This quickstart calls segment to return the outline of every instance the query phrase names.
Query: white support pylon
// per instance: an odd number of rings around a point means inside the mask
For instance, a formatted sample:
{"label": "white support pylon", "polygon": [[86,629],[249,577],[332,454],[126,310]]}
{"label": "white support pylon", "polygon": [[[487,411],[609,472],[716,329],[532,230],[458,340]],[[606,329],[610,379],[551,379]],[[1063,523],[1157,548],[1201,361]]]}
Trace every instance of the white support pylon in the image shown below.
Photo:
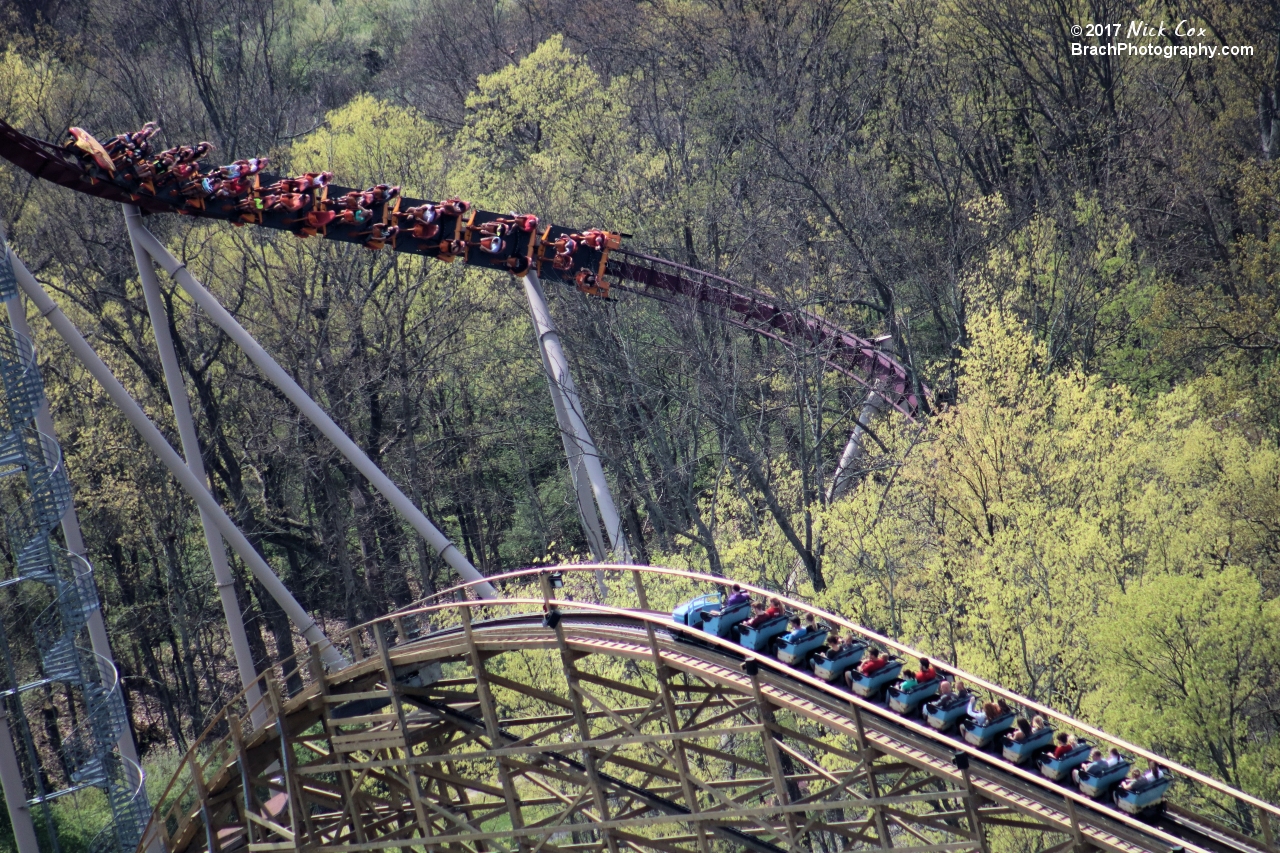
{"label": "white support pylon", "polygon": [[497,592],[462,553],[328,415],[257,342],[220,303],[153,234],[140,226],[132,229],[131,233],[147,252],[191,297],[228,336],[239,346],[270,382],[278,388],[388,501],[425,541],[433,547],[438,555],[466,581],[478,582],[472,588],[480,598],[497,598]]}
{"label": "white support pylon", "polygon": [[[570,429],[564,397],[558,385],[548,381],[559,431],[571,474],[580,521],[593,556],[596,562],[605,562],[608,557],[608,551],[603,538],[590,480],[585,467],[584,451]],[[545,372],[551,377],[551,369],[545,348],[540,344],[539,349]]]}
{"label": "white support pylon", "polygon": [[282,608],[307,641],[319,645],[324,663],[332,669],[341,669],[348,663],[311,617],[284,585],[266,562],[165,438],[107,366],[19,259],[10,252],[12,264],[19,286],[67,345],[74,355],[89,371],[151,449],[200,508],[209,515],[223,537]]}
{"label": "white support pylon", "polygon": [[[555,407],[560,429],[566,437],[566,448],[571,469],[578,460],[585,471],[608,536],[611,549],[623,563],[630,563],[631,557],[620,519],[601,465],[598,451],[585,423],[582,407],[557,330],[552,319],[537,274],[531,271],[522,278],[554,403],[559,399],[562,404]],[[575,487],[579,487],[580,479],[575,476]],[[590,516],[584,513],[584,525]],[[579,488],[580,507],[583,499]]]}
{"label": "white support pylon", "polygon": [[886,408],[888,403],[880,392],[881,386],[877,385],[870,390],[841,456],[828,491],[827,499],[829,503],[842,497],[854,483],[857,473],[857,467],[865,455],[865,440],[870,422]]}
{"label": "white support pylon", "polygon": [[[135,230],[141,227],[139,210],[131,205],[123,205],[125,219],[165,379],[166,385],[186,462],[194,475],[211,489],[212,485],[204,467],[200,443],[169,327],[169,320],[151,258],[134,237]],[[255,727],[265,721],[266,713],[235,587],[235,581],[229,565],[223,541],[213,522],[204,511],[200,509],[200,517],[217,589],[227,623],[238,671]]]}

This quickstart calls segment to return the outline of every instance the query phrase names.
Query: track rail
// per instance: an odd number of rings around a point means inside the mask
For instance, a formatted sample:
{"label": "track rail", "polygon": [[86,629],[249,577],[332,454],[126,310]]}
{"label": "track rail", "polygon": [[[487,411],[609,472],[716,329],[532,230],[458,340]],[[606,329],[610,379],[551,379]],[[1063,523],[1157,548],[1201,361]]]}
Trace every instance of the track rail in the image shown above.
{"label": "track rail", "polygon": [[[308,679],[289,700],[280,694],[287,668],[262,676],[274,715],[256,732],[242,698],[223,712],[188,754],[160,802],[147,837],[174,853],[207,851],[209,837],[249,842],[250,850],[319,849],[358,851],[417,845],[434,832],[443,850],[539,841],[556,850],[545,822],[493,824],[516,800],[524,810],[540,805],[534,794],[553,783],[569,785],[540,804],[587,818],[576,830],[594,838],[570,849],[694,850],[701,841],[759,849],[801,849],[804,833],[826,833],[918,851],[983,850],[985,834],[1005,825],[1065,838],[1048,849],[1091,846],[1120,853],[1166,853],[1180,847],[1191,853],[1265,853],[1276,848],[1264,826],[1280,809],[1167,761],[1185,780],[1179,804],[1157,822],[1140,820],[869,701],[730,642],[672,623],[665,613],[570,600],[556,601],[562,619],[550,629],[527,611],[541,607],[550,589],[546,570],[490,578],[518,596],[495,601],[439,602],[409,608],[352,630],[339,641],[354,663],[332,674],[305,657],[292,674]],[[396,778],[446,778],[487,802],[435,800],[458,824],[424,816],[421,833],[402,825],[395,836],[357,842],[351,813],[323,809],[324,798],[344,800],[336,786],[325,792],[319,779],[349,771],[355,779],[384,771]],[[685,594],[681,581],[699,584],[717,579],[675,570],[609,566],[611,587],[625,598]],[[261,828],[260,814],[236,810],[238,779],[279,791],[271,837],[250,837],[249,823]],[[279,765],[282,744],[322,726],[329,733],[329,753],[309,734],[306,747],[321,756],[294,767],[295,781],[265,779],[262,768]],[[1206,791],[1257,810],[1252,832],[1244,833],[1202,810]],[[589,566],[562,567],[567,591],[590,594]],[[685,690],[679,726],[654,725],[662,705]],[[700,776],[681,762],[682,749],[721,763]],[[529,676],[511,681],[516,668],[492,665],[511,656],[525,662]],[[300,805],[291,828],[283,825],[286,801]],[[520,786],[505,803],[495,778]],[[756,775],[718,797],[713,786]],[[748,743],[755,733],[764,738],[766,761]],[[723,838],[726,830],[750,835],[751,843]],[[667,834],[642,839],[626,827]],[[820,614],[829,624],[849,625],[834,614]],[[363,819],[373,826],[381,813],[374,808]],[[652,751],[650,761],[627,749]],[[305,830],[304,801],[313,825]],[[639,587],[624,593],[628,577]]]}
{"label": "track rail", "polygon": [[[608,278],[631,281],[637,286],[622,288],[640,296],[662,299],[665,293],[722,308],[728,313],[724,321],[792,347],[802,347],[816,354],[830,368],[878,392],[890,405],[909,418],[928,402],[930,391],[911,370],[870,341],[809,311],[783,305],[770,295],[725,278],[654,256],[623,250],[584,254],[580,266],[601,270]],[[151,195],[121,179],[111,180],[89,175],[78,159],[52,143],[28,136],[0,120],[0,156],[36,177],[76,191],[115,202],[136,205],[148,213],[174,213],[246,224],[247,219],[229,202],[208,204],[198,210],[174,194]],[[285,214],[257,214],[251,224],[298,233],[298,225]],[[356,228],[332,226],[322,231],[323,238],[347,242],[364,242]],[[431,255],[435,252],[425,241],[403,239],[390,246],[395,251]],[[462,261],[501,270],[501,264],[474,248]],[[547,265],[538,265],[542,278],[572,285],[572,280]],[[336,185],[329,188],[334,197],[350,190]],[[517,239],[516,251],[528,251],[532,247]],[[552,235],[575,230],[552,225]],[[404,206],[421,204],[424,200],[404,198]],[[497,215],[480,211],[479,222]]]}

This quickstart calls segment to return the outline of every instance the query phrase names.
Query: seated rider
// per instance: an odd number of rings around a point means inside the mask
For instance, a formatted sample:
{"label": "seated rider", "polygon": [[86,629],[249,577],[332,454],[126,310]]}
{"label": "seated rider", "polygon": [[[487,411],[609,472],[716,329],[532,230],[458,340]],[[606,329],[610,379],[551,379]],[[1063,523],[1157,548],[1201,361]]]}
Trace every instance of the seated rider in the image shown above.
{"label": "seated rider", "polygon": [[596,274],[583,268],[576,273],[574,280],[577,287],[584,292],[588,292],[597,289],[598,285],[598,280]]}
{"label": "seated rider", "polygon": [[512,275],[519,276],[523,276],[527,274],[531,266],[531,258],[524,255],[513,255],[507,259],[506,264],[508,270]]}
{"label": "seated rider", "polygon": [[465,258],[467,251],[467,245],[465,240],[460,239],[442,240],[438,248],[438,257],[442,260],[451,261],[460,256]]}
{"label": "seated rider", "polygon": [[711,616],[719,616],[725,610],[729,610],[744,604],[751,604],[750,596],[742,590],[739,584],[734,583],[731,587],[730,593],[725,599],[721,609],[709,611]]}
{"label": "seated rider", "polygon": [[942,710],[949,710],[959,704],[964,703],[964,697],[961,692],[957,692],[950,681],[944,680],[939,683],[938,696],[932,704],[935,709]]}
{"label": "seated rider", "polygon": [[1070,742],[1067,732],[1058,732],[1055,737],[1055,746],[1051,754],[1053,759],[1057,760],[1062,758],[1072,750],[1073,746]]}
{"label": "seated rider", "polygon": [[919,685],[937,679],[937,673],[927,658],[920,657],[920,670],[913,672],[908,672],[898,686],[899,691],[908,692],[915,690]]}
{"label": "seated rider", "polygon": [[1000,715],[999,706],[992,702],[980,703],[976,694],[970,696],[966,712],[973,727],[983,727]]}
{"label": "seated rider", "polygon": [[790,630],[781,637],[783,641],[794,643],[805,638],[809,632],[807,627],[802,624],[799,616],[792,616],[788,622]]}
{"label": "seated rider", "polygon": [[500,219],[485,222],[476,227],[480,235],[501,237],[508,234],[510,230],[509,225],[504,221]]}
{"label": "seated rider", "polygon": [[[1083,768],[1083,772],[1087,775],[1096,776],[1100,776],[1104,774],[1112,767],[1104,760],[1102,751],[1098,748],[1094,748],[1089,755],[1089,762],[1087,766]],[[1078,783],[1081,775],[1081,769],[1077,768],[1072,774],[1074,780]]]}
{"label": "seated rider", "polygon": [[1018,717],[1015,722],[1015,728],[1007,737],[1012,742],[1023,742],[1029,739],[1032,734],[1032,730],[1030,722],[1024,717]]}
{"label": "seated rider", "polygon": [[459,216],[471,209],[469,203],[458,198],[450,198],[436,206],[438,212],[443,215],[455,216]]}
{"label": "seated rider", "polygon": [[752,628],[757,627],[783,614],[781,603],[777,598],[770,598],[767,606],[758,614],[750,619],[746,620],[745,624]]}
{"label": "seated rider", "polygon": [[919,660],[920,670],[915,673],[916,680],[920,683],[926,683],[937,679],[939,674],[928,658],[922,656]]}
{"label": "seated rider", "polygon": [[497,236],[487,236],[480,239],[478,244],[480,249],[487,253],[496,255],[501,253],[504,249],[506,244],[502,238]]}
{"label": "seated rider", "polygon": [[1127,790],[1140,783],[1146,784],[1154,782],[1165,777],[1166,773],[1158,763],[1150,760],[1146,771],[1140,771],[1137,767],[1133,768],[1129,778],[1121,782],[1121,787]]}
{"label": "seated rider", "polygon": [[1031,722],[1032,733],[1037,733],[1048,727],[1045,720],[1041,715],[1035,715]]}
{"label": "seated rider", "polygon": [[375,251],[382,249],[387,242],[393,242],[399,233],[399,226],[391,225],[386,225],[380,222],[374,222],[367,233],[368,239],[364,242],[365,247]]}
{"label": "seated rider", "polygon": [[863,661],[858,669],[863,675],[870,676],[875,674],[888,666],[889,662],[887,657],[883,656],[879,648],[873,647],[868,652],[867,660]]}
{"label": "seated rider", "polygon": [[825,646],[815,655],[815,659],[825,661],[830,661],[838,656],[841,648],[841,641],[838,635],[834,631],[829,633],[825,642]]}
{"label": "seated rider", "polygon": [[599,251],[604,249],[606,241],[606,235],[601,231],[597,229],[593,229],[581,235],[575,235],[583,247],[594,250]]}
{"label": "seated rider", "polygon": [[372,220],[373,214],[369,208],[361,206],[357,206],[352,208],[338,210],[338,221],[343,224],[362,226],[366,224]]}
{"label": "seated rider", "polygon": [[411,219],[418,223],[425,225],[429,225],[435,223],[439,215],[436,206],[429,204],[425,204],[408,208],[400,212],[400,217]]}
{"label": "seated rider", "polygon": [[577,248],[577,242],[573,236],[566,235],[558,239],[551,244],[555,252],[556,259],[570,259]]}

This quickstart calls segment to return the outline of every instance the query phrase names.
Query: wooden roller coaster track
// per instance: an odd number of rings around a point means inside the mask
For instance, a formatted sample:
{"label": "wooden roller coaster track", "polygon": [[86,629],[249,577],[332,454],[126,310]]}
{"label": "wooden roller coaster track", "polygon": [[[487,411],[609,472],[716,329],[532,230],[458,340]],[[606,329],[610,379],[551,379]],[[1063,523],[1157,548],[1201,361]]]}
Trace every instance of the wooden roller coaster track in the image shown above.
{"label": "wooden roller coaster track", "polygon": [[[495,601],[454,600],[463,587],[349,631],[339,643],[353,664],[327,673],[314,650],[261,675],[267,719],[256,727],[242,697],[224,709],[186,755],[159,804],[141,849],[186,853],[247,851],[368,851],[407,848],[449,851],[663,851],[896,849],[902,853],[1004,850],[1226,853],[1278,853],[1272,830],[1280,809],[952,668],[948,672],[1070,729],[1166,764],[1179,779],[1164,815],[1140,820],[1000,758],[734,643],[679,625],[660,609],[723,579],[668,569],[608,566],[612,603],[585,602],[595,588],[584,573],[601,566],[557,568],[566,585],[557,593],[549,570],[527,570],[493,578],[511,597]],[[909,649],[797,600],[786,604],[905,654]],[[543,619],[549,603],[559,618]]]}

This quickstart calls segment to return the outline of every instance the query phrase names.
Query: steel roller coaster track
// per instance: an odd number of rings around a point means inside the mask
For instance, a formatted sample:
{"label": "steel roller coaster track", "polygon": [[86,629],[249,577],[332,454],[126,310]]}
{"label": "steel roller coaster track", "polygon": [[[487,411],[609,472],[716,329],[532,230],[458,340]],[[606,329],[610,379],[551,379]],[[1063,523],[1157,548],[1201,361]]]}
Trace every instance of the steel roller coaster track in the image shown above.
{"label": "steel roller coaster track", "polygon": [[[989,852],[1024,836],[1018,849],[1171,853],[1274,853],[1280,809],[949,666],[948,673],[1068,730],[1170,767],[1178,779],[1163,813],[1142,820],[923,724],[763,655],[672,621],[663,609],[687,594],[728,583],[722,578],[648,566],[559,566],[564,590],[553,589],[551,569],[527,570],[491,578],[509,597],[485,601],[462,601],[462,586],[347,632],[338,644],[353,664],[329,673],[311,651],[260,676],[267,722],[256,727],[243,695],[229,704],[188,752],[160,801],[140,850],[156,845],[171,853],[308,850],[353,852],[405,848],[457,851],[786,851],[892,848],[902,853]],[[798,601],[785,604],[905,656],[913,650]],[[615,602],[592,603],[591,571],[608,571]],[[549,626],[542,614],[550,601],[560,617]]]}
{"label": "steel roller coaster track", "polygon": [[[501,584],[506,599],[467,602],[465,586],[347,632],[335,645],[350,663],[339,670],[326,666],[321,645],[273,666],[223,709],[183,758],[137,849],[170,853],[387,850],[407,847],[451,851],[600,851],[843,850],[872,847],[917,853],[1001,848],[1082,853],[1089,848],[1125,853],[1279,853],[1280,809],[949,666],[951,675],[1089,739],[1168,766],[1177,776],[1165,809],[1142,820],[910,718],[723,639],[671,622],[670,606],[725,580],[666,568],[588,565],[561,568],[577,600],[560,599],[549,620],[541,615],[554,595],[548,570],[525,570],[475,582]],[[627,290],[663,300],[686,299],[716,308],[725,321],[815,354],[832,368],[869,387],[909,418],[927,404],[928,391],[907,368],[866,340],[806,311],[787,308],[760,291],[663,259],[615,248],[582,259],[609,279],[631,281]],[[0,155],[42,180],[148,211],[247,222],[230,201],[194,205],[173,195],[147,195],[117,179],[91,175],[76,157],[0,122]],[[914,651],[800,601],[787,604],[906,656]],[[616,600],[589,603],[595,588],[582,572],[606,572]],[[283,214],[249,216],[254,225],[298,232]],[[363,243],[355,228],[333,227],[322,232],[327,239]],[[421,241],[401,240],[396,251],[433,255]],[[469,251],[463,262],[496,269],[495,259]],[[516,248],[531,255],[535,238],[527,237]],[[567,281],[551,268],[546,280]]]}
{"label": "steel roller coaster track", "polygon": [[[767,294],[728,279],[658,257],[624,250],[606,253],[605,274],[610,280],[625,280],[634,283],[627,291],[652,298],[669,299],[667,293],[725,310],[725,321],[787,345],[814,352],[828,367],[876,391],[891,406],[910,418],[928,401],[929,389],[906,367],[874,343],[811,312],[786,306]],[[241,222],[243,218],[231,202],[208,204],[202,209],[195,209],[174,194],[148,195],[123,180],[92,180],[80,160],[57,145],[23,134],[0,119],[0,156],[36,177],[82,193],[125,204],[135,205],[148,213],[182,213],[191,216]],[[285,214],[259,215],[255,224],[272,229],[298,231]],[[322,236],[333,241],[360,242],[354,228],[329,227]],[[394,250],[417,254],[430,254],[418,240],[401,240]],[[477,250],[471,251],[464,262],[495,266]],[[549,266],[539,270],[544,280],[564,280]],[[334,185],[329,188],[334,198],[350,189]],[[421,200],[404,198],[404,207],[420,204]],[[480,211],[480,221],[494,218],[496,214]],[[552,226],[554,234],[573,230]]]}

